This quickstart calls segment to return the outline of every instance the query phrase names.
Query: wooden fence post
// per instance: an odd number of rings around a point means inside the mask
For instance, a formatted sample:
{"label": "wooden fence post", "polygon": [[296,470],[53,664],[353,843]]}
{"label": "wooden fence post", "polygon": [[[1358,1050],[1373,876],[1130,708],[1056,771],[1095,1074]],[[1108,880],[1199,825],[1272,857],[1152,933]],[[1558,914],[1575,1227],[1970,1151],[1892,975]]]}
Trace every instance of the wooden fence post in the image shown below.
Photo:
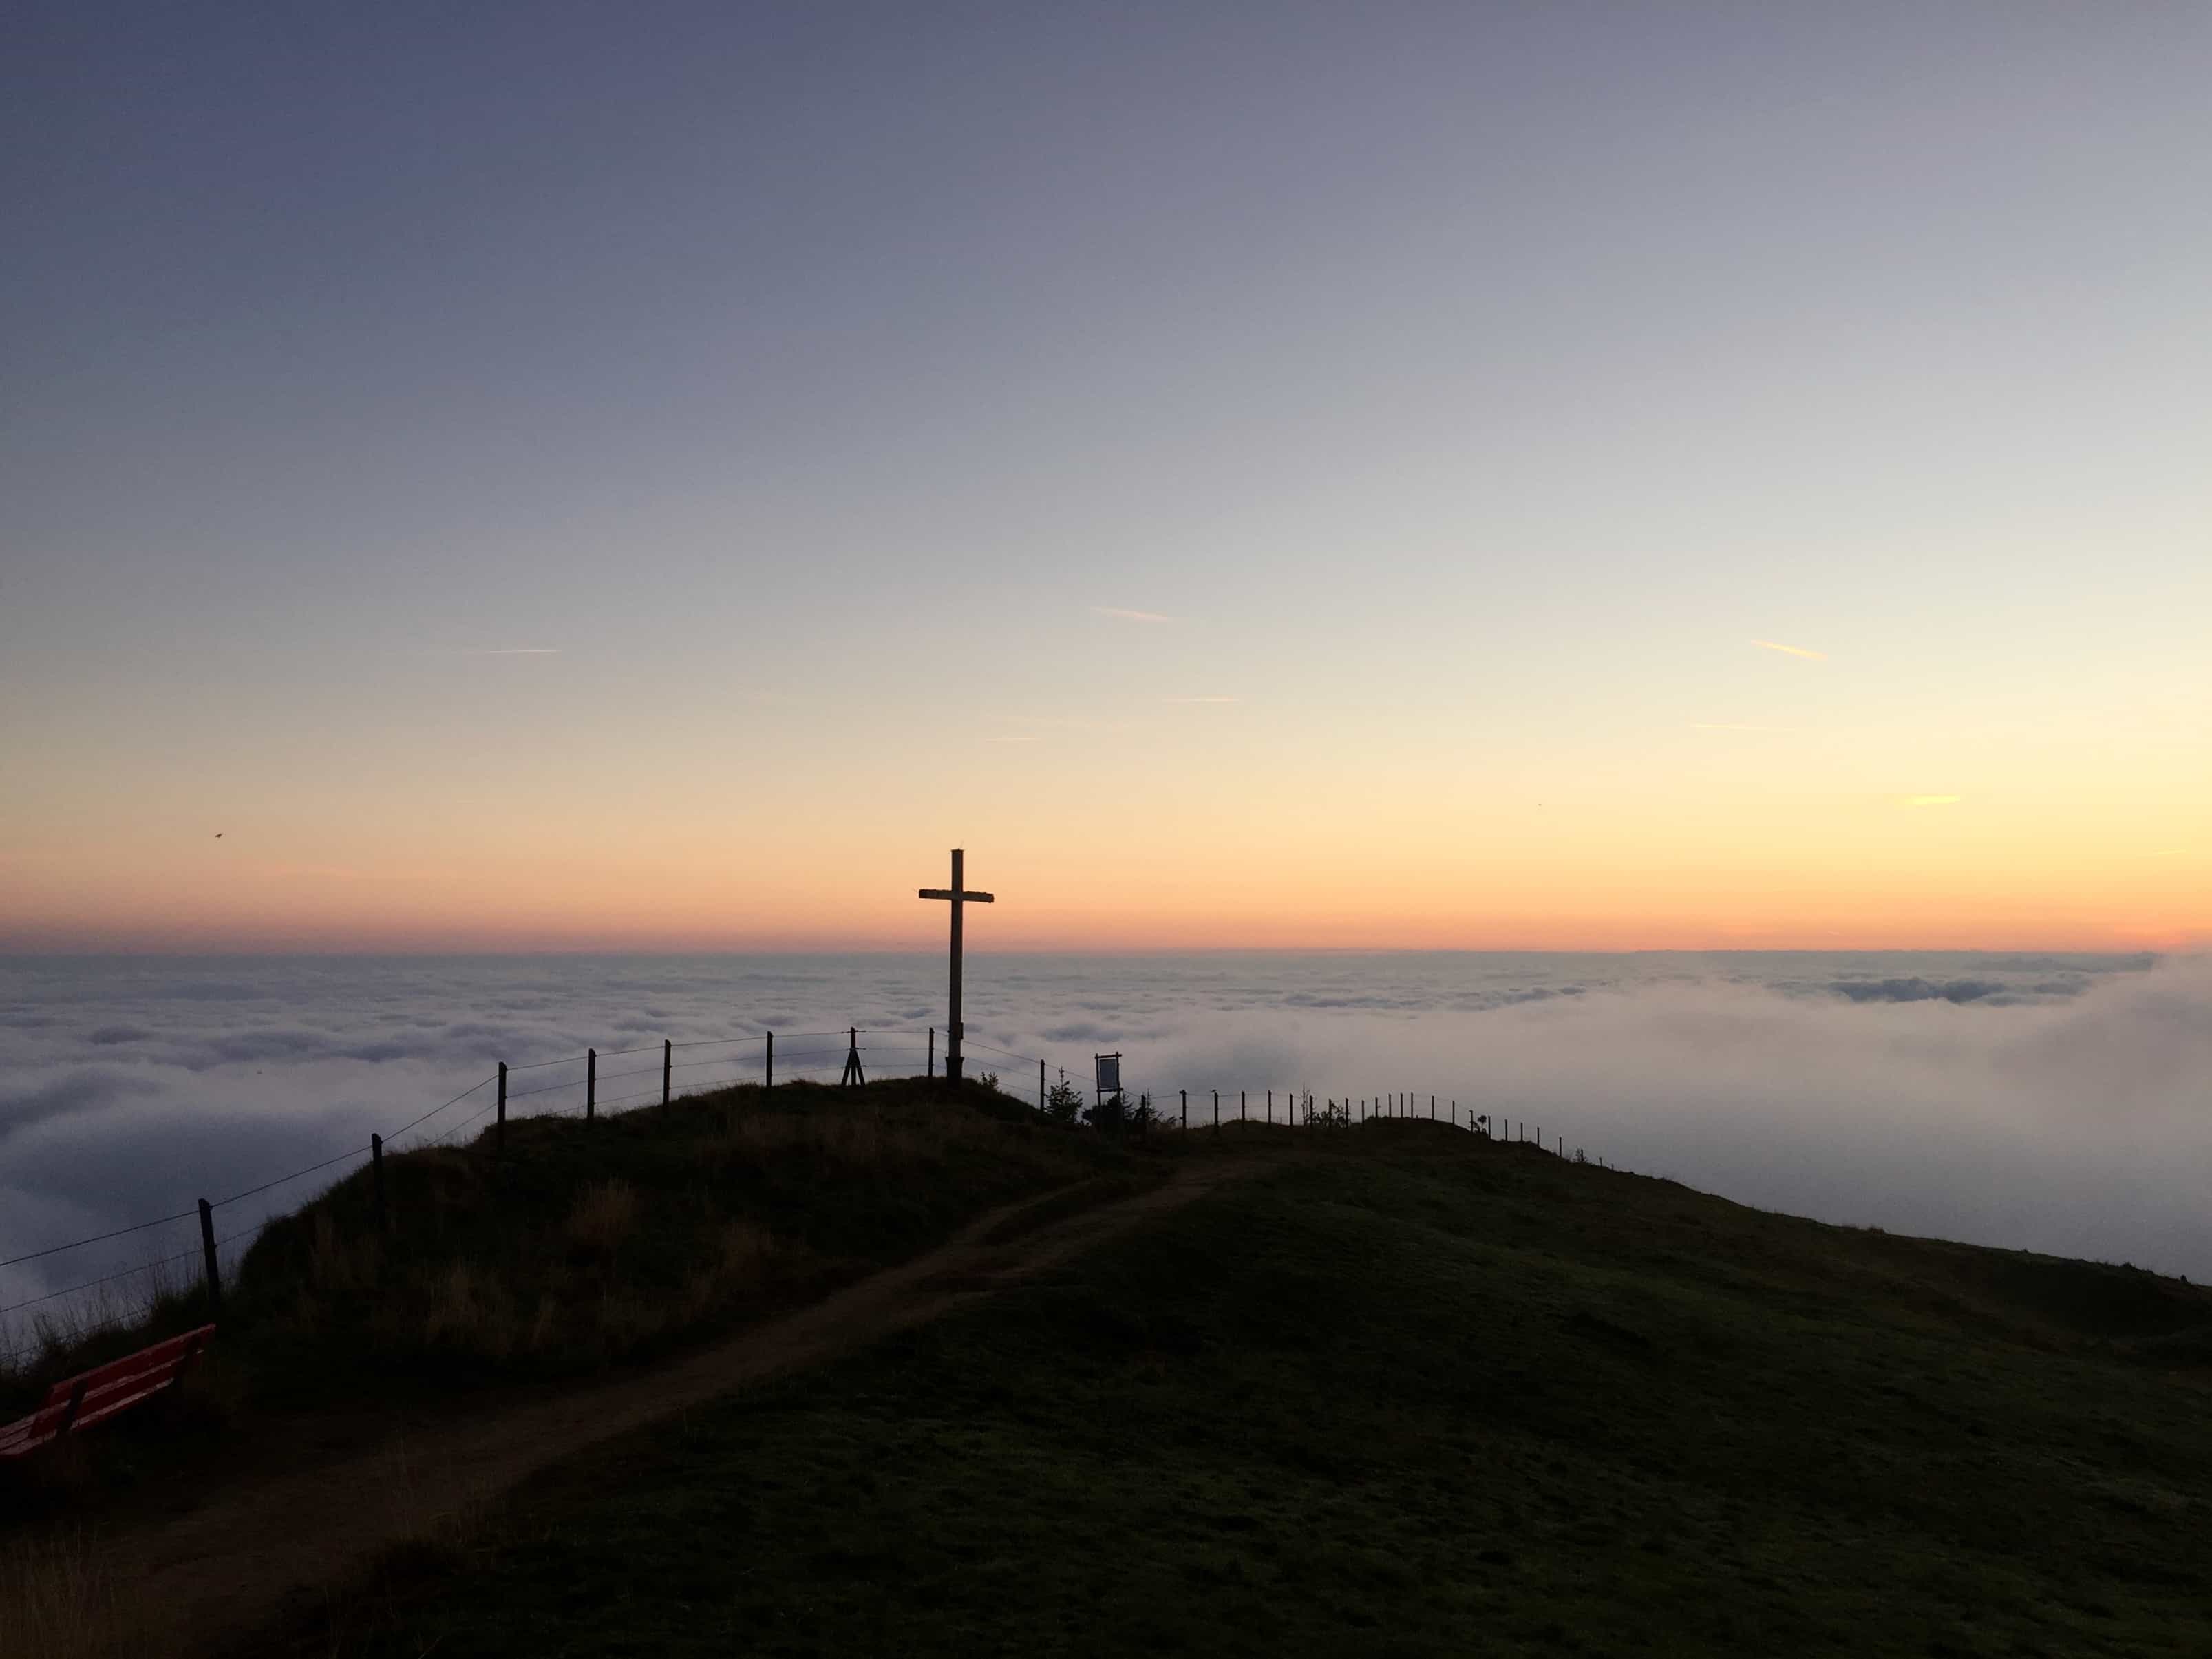
{"label": "wooden fence post", "polygon": [[596,1095],[596,1048],[587,1050],[586,1119],[588,1123],[595,1118]]}
{"label": "wooden fence post", "polygon": [[774,1061],[775,1039],[772,1030],[766,1033],[765,1086],[772,1090],[774,1079]]}
{"label": "wooden fence post", "polygon": [[928,1030],[928,1039],[927,1055],[926,1065],[926,1076],[933,1079],[935,1073],[935,1030],[933,1025]]}
{"label": "wooden fence post", "polygon": [[506,1140],[507,1107],[507,1064],[501,1060],[498,1065],[497,1085],[497,1106],[495,1135],[495,1150],[503,1155]]}
{"label": "wooden fence post", "polygon": [[1244,1121],[1247,1116],[1246,1091],[1240,1090],[1239,1099],[1239,1121]]}
{"label": "wooden fence post", "polygon": [[1039,1090],[1038,1109],[1042,1113],[1046,1104],[1046,1066],[1044,1060],[1039,1060]]}
{"label": "wooden fence post", "polygon": [[390,1230],[384,1166],[383,1141],[380,1134],[373,1133],[371,1143],[374,1199],[377,1228],[380,1234],[388,1234]]}
{"label": "wooden fence post", "polygon": [[1273,1089],[1267,1091],[1267,1121],[1271,1126],[1273,1120]]}
{"label": "wooden fence post", "polygon": [[1213,1109],[1212,1126],[1213,1131],[1217,1135],[1220,1126],[1219,1091],[1217,1089],[1212,1091]]}
{"label": "wooden fence post", "polygon": [[219,1315],[221,1310],[221,1285],[212,1216],[212,1207],[208,1200],[201,1198],[198,1204],[203,1248],[207,1297],[210,1316]]}
{"label": "wooden fence post", "polygon": [[665,1037],[664,1043],[661,1105],[665,1107],[670,1103],[672,1063],[672,1042]]}
{"label": "wooden fence post", "polygon": [[1188,1090],[1180,1091],[1181,1106],[1181,1127],[1187,1131],[1188,1126]]}

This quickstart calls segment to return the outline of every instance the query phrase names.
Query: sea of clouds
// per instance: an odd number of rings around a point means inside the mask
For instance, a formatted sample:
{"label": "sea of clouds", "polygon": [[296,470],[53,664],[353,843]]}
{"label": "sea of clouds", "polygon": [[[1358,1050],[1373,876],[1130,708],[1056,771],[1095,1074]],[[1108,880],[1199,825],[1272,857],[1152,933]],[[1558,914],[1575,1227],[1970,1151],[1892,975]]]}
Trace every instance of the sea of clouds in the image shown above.
{"label": "sea of clouds", "polygon": [[[1212,1091],[1370,1099],[1395,1092],[1527,1123],[1549,1141],[1754,1205],[1839,1221],[2212,1276],[2212,960],[2130,957],[1767,953],[1604,956],[1322,952],[969,957],[969,1066],[1033,1095],[1037,1057],[1086,1079],[1094,1052],[1120,1050],[1129,1083],[1171,1101],[1190,1090],[1194,1123],[1210,1118]],[[854,1024],[872,1072],[919,1070],[944,998],[941,956],[438,958],[32,958],[0,961],[0,1261],[230,1196],[396,1132],[507,1062],[515,1112],[580,1109],[584,1048],[599,1048],[601,1102],[657,1099],[663,1037],[677,1042],[678,1088],[760,1075],[766,1030],[777,1032],[777,1076],[836,1077]],[[0,1268],[0,1306],[197,1249],[196,1218]],[[353,1165],[346,1162],[224,1206],[219,1221],[234,1257],[261,1217],[290,1207]],[[401,1139],[477,1133],[494,1092],[486,1085]],[[31,1316],[72,1306],[64,1297],[1,1317],[0,1349]]]}

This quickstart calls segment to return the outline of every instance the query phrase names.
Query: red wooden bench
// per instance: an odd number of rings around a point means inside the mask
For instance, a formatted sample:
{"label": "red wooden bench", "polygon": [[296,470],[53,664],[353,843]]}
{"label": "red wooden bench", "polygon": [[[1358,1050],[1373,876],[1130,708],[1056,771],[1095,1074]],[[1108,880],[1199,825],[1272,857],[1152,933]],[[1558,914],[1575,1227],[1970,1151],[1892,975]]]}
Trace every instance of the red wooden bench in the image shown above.
{"label": "red wooden bench", "polygon": [[40,1445],[113,1416],[176,1383],[213,1334],[216,1327],[210,1323],[54,1385],[42,1405],[30,1415],[0,1427],[0,1459],[22,1456]]}

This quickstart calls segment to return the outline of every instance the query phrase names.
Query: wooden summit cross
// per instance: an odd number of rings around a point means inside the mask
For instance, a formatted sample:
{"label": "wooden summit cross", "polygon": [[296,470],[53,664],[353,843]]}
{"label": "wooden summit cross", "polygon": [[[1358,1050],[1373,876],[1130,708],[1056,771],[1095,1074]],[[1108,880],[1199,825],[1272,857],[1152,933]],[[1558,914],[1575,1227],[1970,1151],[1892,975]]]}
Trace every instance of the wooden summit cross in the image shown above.
{"label": "wooden summit cross", "polygon": [[950,1004],[945,1070],[946,1079],[956,1085],[962,1079],[962,965],[963,906],[967,902],[994,903],[994,895],[963,889],[963,850],[951,849],[951,886],[948,889],[919,889],[921,898],[951,902],[950,963]]}

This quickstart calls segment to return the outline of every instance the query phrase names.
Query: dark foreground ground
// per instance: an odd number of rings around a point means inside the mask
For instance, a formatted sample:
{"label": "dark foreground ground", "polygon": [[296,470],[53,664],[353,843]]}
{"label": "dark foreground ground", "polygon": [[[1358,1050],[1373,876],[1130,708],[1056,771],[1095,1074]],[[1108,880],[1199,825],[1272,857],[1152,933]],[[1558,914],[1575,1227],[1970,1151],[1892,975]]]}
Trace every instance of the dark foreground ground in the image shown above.
{"label": "dark foreground ground", "polygon": [[1217,1654],[2212,1654],[2212,1304],[2201,1291],[2130,1271],[1822,1227],[1419,1125],[1387,1125],[1275,1164],[1026,1287],[842,1362],[610,1444],[538,1478],[468,1530],[404,1549],[321,1614],[241,1649],[257,1656]]}

